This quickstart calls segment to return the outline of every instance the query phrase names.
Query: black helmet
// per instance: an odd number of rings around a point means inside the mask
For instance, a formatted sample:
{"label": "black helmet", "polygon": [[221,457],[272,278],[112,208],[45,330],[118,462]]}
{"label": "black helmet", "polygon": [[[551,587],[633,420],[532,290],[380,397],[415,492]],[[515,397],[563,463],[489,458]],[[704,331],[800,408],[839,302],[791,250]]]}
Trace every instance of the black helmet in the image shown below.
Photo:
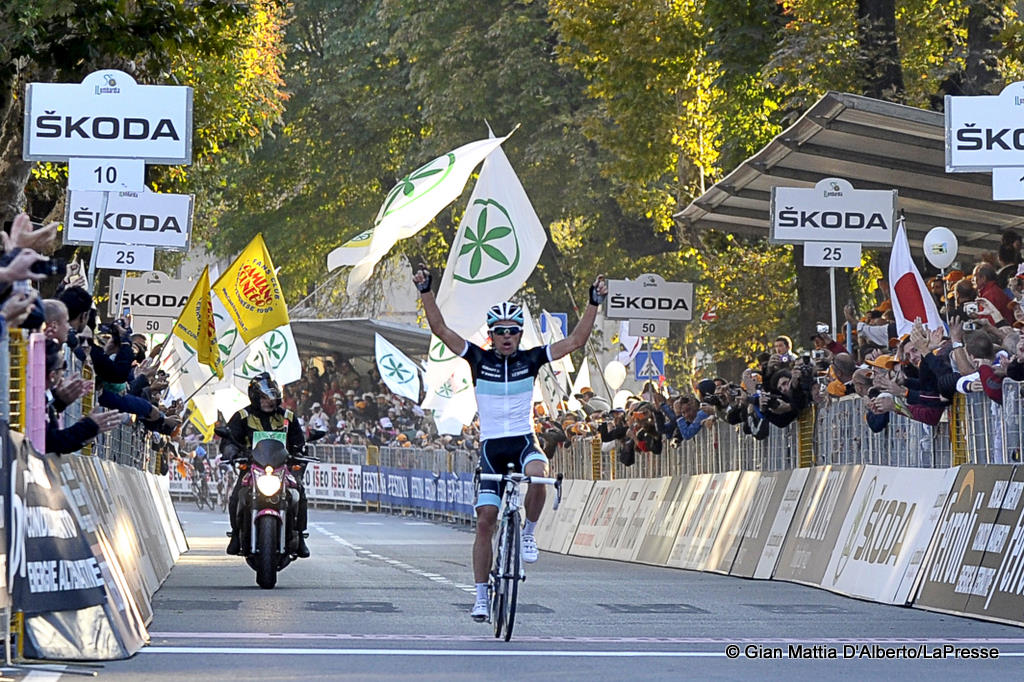
{"label": "black helmet", "polygon": [[268,372],[263,372],[251,378],[248,388],[248,395],[252,405],[258,408],[262,397],[266,397],[276,401],[281,400],[281,393],[280,388]]}

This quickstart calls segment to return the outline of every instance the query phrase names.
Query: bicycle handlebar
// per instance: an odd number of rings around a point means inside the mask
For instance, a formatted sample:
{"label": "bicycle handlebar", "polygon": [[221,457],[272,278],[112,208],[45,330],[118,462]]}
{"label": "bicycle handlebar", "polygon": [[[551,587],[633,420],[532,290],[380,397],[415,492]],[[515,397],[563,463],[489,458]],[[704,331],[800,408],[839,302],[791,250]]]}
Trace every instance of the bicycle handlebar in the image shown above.
{"label": "bicycle handlebar", "polygon": [[480,467],[477,467],[474,477],[474,484],[478,489],[480,481],[491,481],[500,482],[507,481],[533,483],[555,486],[556,496],[553,505],[553,511],[559,508],[562,496],[562,485],[564,476],[560,472],[555,478],[547,477],[533,477],[523,474],[510,471],[505,474],[493,474],[483,473]]}
{"label": "bicycle handlebar", "polygon": [[533,477],[523,474],[518,473],[502,474],[493,474],[479,473],[480,480],[502,482],[500,481],[509,480],[519,482],[533,483],[549,485],[554,485],[558,482],[556,478],[544,477]]}

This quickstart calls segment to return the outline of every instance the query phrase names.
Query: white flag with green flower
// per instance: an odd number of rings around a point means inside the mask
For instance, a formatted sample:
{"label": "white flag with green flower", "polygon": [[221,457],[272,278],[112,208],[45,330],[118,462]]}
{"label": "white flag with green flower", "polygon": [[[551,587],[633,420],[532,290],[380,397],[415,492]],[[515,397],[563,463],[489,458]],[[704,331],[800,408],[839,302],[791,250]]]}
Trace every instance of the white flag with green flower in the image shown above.
{"label": "white flag with green flower", "polygon": [[371,275],[375,266],[390,250],[397,241],[410,237],[427,225],[440,211],[460,195],[474,168],[509,136],[475,141],[437,158],[422,166],[400,180],[389,192],[376,217],[367,254],[354,266],[349,276],[347,287],[348,295],[354,295]]}
{"label": "white flag with green flower", "polygon": [[375,332],[375,356],[378,370],[382,379],[391,392],[417,402],[419,401],[420,383],[417,365],[396,347],[379,334]]}
{"label": "white flag with green flower", "polygon": [[546,235],[527,195],[502,149],[498,148],[486,158],[454,242],[438,293],[437,302],[448,327],[467,338],[485,322],[487,309],[497,303],[512,298],[534,270],[546,242]]}

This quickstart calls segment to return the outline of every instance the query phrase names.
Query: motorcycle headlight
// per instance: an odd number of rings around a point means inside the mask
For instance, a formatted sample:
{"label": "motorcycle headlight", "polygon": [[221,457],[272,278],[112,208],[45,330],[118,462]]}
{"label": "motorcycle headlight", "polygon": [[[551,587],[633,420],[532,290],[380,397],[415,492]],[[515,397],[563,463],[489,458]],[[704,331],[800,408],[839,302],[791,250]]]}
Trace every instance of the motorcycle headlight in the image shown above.
{"label": "motorcycle headlight", "polygon": [[278,476],[271,474],[265,474],[258,477],[256,483],[257,488],[261,494],[267,497],[273,496],[281,489],[282,481]]}

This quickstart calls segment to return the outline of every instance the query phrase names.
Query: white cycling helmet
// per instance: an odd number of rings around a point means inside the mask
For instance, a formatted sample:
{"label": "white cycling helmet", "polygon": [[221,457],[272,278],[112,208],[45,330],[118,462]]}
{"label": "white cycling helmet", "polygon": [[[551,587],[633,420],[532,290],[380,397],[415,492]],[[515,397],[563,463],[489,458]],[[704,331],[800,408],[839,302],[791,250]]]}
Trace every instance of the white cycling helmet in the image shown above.
{"label": "white cycling helmet", "polygon": [[509,301],[505,301],[491,307],[487,313],[487,324],[488,328],[492,327],[498,322],[504,320],[512,321],[522,325],[524,324],[524,315],[521,306]]}

